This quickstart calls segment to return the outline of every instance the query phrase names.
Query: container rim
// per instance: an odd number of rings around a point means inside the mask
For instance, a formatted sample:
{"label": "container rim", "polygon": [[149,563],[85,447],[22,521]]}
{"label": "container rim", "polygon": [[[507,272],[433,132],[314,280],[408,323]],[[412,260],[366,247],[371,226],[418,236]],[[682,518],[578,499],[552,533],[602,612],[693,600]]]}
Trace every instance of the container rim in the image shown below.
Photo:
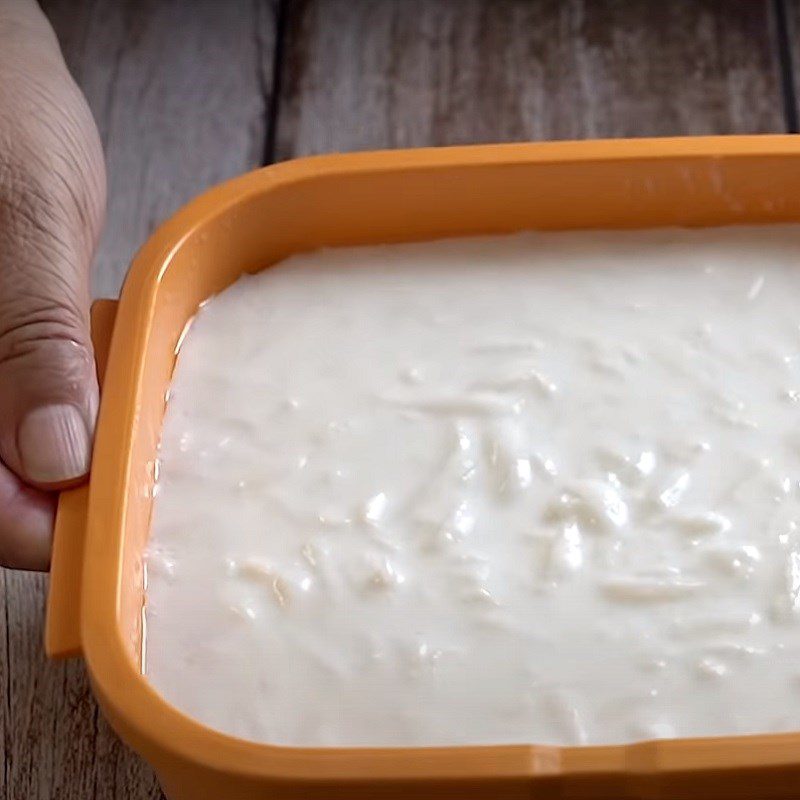
{"label": "container rim", "polygon": [[223,183],[190,202],[160,226],[135,256],[120,298],[106,378],[106,390],[116,398],[113,416],[101,406],[94,459],[96,465],[89,491],[89,513],[81,591],[81,645],[96,692],[131,744],[145,756],[157,750],[180,760],[227,773],[308,783],[336,780],[415,781],[434,779],[512,779],[569,775],[687,773],[796,765],[800,759],[800,733],[650,741],[626,745],[582,747],[557,747],[534,745],[407,748],[300,748],[252,743],[210,729],[169,705],[147,681],[130,654],[119,624],[122,557],[120,537],[108,535],[110,519],[117,530],[127,517],[126,492],[136,407],[135,397],[143,366],[136,359],[149,334],[141,322],[150,318],[161,279],[186,240],[214,219],[252,196],[284,186],[329,177],[490,165],[552,164],[680,159],[718,159],[800,157],[800,137],[789,135],[755,135],[593,140],[445,147],[314,156],[265,167]]}

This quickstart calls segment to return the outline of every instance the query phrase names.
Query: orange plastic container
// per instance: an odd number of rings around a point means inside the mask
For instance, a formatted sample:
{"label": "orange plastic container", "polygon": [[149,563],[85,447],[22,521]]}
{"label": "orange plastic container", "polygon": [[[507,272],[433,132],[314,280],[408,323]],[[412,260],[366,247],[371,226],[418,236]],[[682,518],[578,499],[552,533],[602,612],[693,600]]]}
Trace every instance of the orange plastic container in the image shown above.
{"label": "orange plastic container", "polygon": [[400,151],[321,157],[275,165],[228,182],[195,200],[163,225],[136,256],[119,303],[97,304],[94,316],[98,360],[102,373],[110,340],[90,486],[62,493],[56,526],[46,640],[50,656],[83,655],[102,709],[119,734],[155,768],[170,800],[253,800],[257,798],[398,798],[412,792],[418,797],[569,798],[795,798],[800,790],[800,734],[651,742],[624,746],[569,748],[537,746],[369,749],[299,749],[254,744],[217,733],[188,718],[162,700],[141,673],[143,585],[142,553],[148,536],[156,451],[177,340],[200,303],[244,273],[260,270],[292,253],[322,246],[406,241],[533,229],[632,228],[800,221],[800,138],[776,136],[550,143]]}

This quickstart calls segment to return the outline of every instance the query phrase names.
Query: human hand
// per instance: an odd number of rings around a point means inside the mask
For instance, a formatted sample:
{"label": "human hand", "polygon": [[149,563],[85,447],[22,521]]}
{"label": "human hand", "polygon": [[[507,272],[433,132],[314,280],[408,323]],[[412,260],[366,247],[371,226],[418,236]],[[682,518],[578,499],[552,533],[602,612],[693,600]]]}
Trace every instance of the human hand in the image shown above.
{"label": "human hand", "polygon": [[105,203],[105,171],[101,145],[89,108],[66,68],[54,33],[34,0],[0,0],[0,564],[17,568],[46,569],[49,563],[55,500],[53,490],[80,480],[88,472],[98,397],[93,353],[89,332],[89,267],[103,219]]}

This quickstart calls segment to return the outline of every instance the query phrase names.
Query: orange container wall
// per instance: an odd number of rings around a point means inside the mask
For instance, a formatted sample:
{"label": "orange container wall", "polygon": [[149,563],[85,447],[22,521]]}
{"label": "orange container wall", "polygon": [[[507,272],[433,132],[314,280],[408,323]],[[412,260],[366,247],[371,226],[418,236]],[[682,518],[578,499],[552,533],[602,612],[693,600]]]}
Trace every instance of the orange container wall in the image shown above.
{"label": "orange container wall", "polygon": [[166,704],[141,675],[143,582],[142,553],[148,538],[156,451],[178,338],[200,303],[246,272],[258,271],[295,252],[327,246],[407,241],[532,229],[629,228],[767,223],[800,220],[800,141],[790,137],[715,137],[707,138],[487,146],[333,156],[290,162],[243,176],[203,195],[163,225],[137,255],[119,304],[104,387],[90,488],[64,493],[56,534],[47,639],[52,655],[82,651],[103,710],[119,733],[157,769],[171,800],[340,797],[395,798],[414,790],[428,797],[657,797],[790,797],[800,778],[800,735],[671,741],[598,748],[504,747],[365,749],[299,749],[252,744],[211,731]]}

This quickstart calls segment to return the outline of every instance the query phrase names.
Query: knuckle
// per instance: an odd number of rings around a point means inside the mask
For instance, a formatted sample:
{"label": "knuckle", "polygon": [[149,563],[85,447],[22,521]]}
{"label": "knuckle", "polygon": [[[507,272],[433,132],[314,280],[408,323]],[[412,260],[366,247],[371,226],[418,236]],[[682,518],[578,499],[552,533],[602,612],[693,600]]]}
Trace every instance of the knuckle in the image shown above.
{"label": "knuckle", "polygon": [[29,309],[24,315],[4,315],[0,312],[0,367],[21,359],[29,359],[39,354],[47,355],[60,354],[66,350],[72,360],[81,361],[86,356],[87,346],[78,315],[59,303],[43,303],[34,309]]}

